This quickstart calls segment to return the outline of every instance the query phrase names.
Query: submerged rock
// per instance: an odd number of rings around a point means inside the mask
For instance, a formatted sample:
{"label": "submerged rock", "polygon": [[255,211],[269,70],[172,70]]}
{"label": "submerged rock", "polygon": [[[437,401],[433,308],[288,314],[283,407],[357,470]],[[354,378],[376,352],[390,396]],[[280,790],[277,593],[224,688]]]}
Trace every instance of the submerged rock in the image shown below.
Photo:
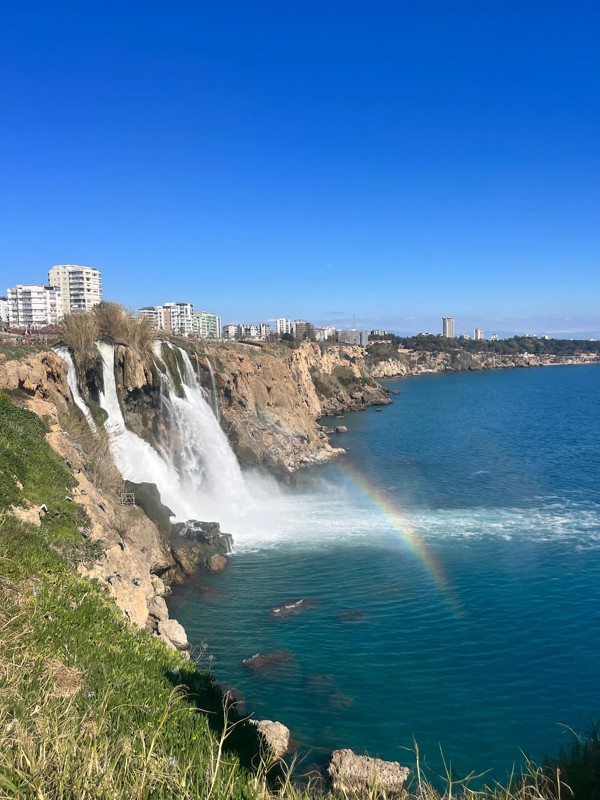
{"label": "submerged rock", "polygon": [[293,615],[305,609],[316,605],[317,601],[313,599],[296,599],[288,601],[282,605],[274,607],[269,610],[269,617],[276,619],[282,619]]}
{"label": "submerged rock", "polygon": [[334,791],[358,798],[372,798],[376,796],[384,796],[389,797],[401,795],[409,773],[409,769],[395,762],[356,755],[351,749],[334,750],[328,769],[328,772]]}
{"label": "submerged rock", "polygon": [[266,653],[258,653],[248,658],[243,660],[244,666],[254,672],[260,674],[284,667],[290,664],[293,660],[293,654],[288,650],[283,649]]}
{"label": "submerged rock", "polygon": [[344,610],[346,611],[341,611],[336,614],[336,618],[341,621],[354,621],[364,619],[365,615],[364,611],[360,610]]}

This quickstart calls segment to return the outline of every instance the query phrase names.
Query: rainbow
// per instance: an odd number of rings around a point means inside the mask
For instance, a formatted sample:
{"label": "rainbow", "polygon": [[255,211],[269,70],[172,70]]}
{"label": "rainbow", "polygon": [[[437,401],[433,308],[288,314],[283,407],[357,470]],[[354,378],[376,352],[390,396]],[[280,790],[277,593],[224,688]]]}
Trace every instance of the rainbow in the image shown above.
{"label": "rainbow", "polygon": [[424,568],[436,585],[444,598],[458,618],[464,614],[454,591],[441,566],[409,520],[388,495],[370,483],[368,479],[351,463],[344,461],[337,464],[340,470],[356,490],[391,523],[393,533],[399,537],[413,554],[417,556]]}

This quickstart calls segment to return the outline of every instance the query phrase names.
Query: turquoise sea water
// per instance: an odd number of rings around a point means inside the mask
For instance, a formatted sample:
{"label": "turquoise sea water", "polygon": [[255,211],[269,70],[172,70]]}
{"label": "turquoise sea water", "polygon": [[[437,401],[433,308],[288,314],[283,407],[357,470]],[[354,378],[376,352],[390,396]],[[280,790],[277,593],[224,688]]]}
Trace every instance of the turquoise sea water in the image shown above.
{"label": "turquoise sea water", "polygon": [[[336,439],[349,450],[342,462],[305,473],[299,486],[265,505],[265,537],[235,531],[236,552],[225,575],[199,576],[177,590],[169,605],[195,645],[207,645],[201,660],[222,681],[238,687],[255,717],[277,719],[289,726],[308,762],[320,761],[328,748],[344,747],[410,763],[413,738],[432,767],[438,769],[440,746],[458,774],[489,769],[499,778],[525,753],[538,759],[570,741],[569,727],[585,733],[600,708],[600,368],[591,366],[425,376],[387,383],[400,391],[392,406],[344,415],[349,431]],[[254,674],[241,663],[250,655],[283,649],[291,652],[289,664],[264,674]],[[268,609],[296,598],[311,598],[316,604],[286,619],[271,619]]]}

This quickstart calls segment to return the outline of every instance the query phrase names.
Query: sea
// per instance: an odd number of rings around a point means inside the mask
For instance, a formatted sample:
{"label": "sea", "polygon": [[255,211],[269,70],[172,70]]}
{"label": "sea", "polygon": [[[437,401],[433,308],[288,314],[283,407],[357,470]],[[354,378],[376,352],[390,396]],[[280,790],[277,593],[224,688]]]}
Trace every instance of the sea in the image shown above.
{"label": "sea", "polygon": [[[590,731],[600,707],[600,366],[553,367],[419,376],[386,382],[394,404],[324,420],[329,426],[344,425],[349,430],[330,437],[348,453],[333,464],[302,471],[293,487],[265,483],[256,491],[252,525],[234,530],[235,552],[223,575],[198,574],[176,590],[169,602],[171,614],[185,626],[199,664],[224,685],[236,687],[253,718],[279,720],[290,728],[302,767],[324,763],[332,749],[342,748],[411,765],[416,753],[433,778],[447,771],[459,779],[474,772],[499,781],[527,758],[541,761]],[[247,660],[255,654],[284,652],[270,668],[250,670]],[[294,613],[279,615],[272,609],[303,599]]]}

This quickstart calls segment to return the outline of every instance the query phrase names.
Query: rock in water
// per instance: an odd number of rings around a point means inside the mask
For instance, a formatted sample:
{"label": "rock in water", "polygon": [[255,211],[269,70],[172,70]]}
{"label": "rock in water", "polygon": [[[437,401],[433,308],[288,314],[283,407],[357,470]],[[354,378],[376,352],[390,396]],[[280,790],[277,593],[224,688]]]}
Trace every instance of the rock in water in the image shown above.
{"label": "rock in water", "polygon": [[207,568],[209,572],[214,573],[219,573],[223,571],[226,567],[228,562],[226,557],[220,554],[216,554],[209,557],[206,563]]}
{"label": "rock in water", "polygon": [[261,753],[266,760],[274,759],[281,759],[288,752],[290,744],[290,730],[280,722],[268,720],[251,720],[250,722],[257,727],[261,744]]}
{"label": "rock in water", "polygon": [[260,674],[268,671],[286,666],[292,661],[293,657],[292,653],[288,650],[280,650],[274,651],[267,653],[258,653],[251,657],[243,660],[243,664],[252,671]]}
{"label": "rock in water", "polygon": [[342,425],[338,425],[337,427],[336,425],[335,431],[338,433],[344,433],[348,431],[348,429],[346,426]]}
{"label": "rock in water", "polygon": [[406,781],[409,775],[409,769],[402,766],[397,762],[386,761],[369,757],[356,755],[351,749],[334,750],[328,769],[328,772],[334,791],[358,798],[370,798],[380,795],[389,797],[401,795]]}
{"label": "rock in water", "polygon": [[278,619],[285,618],[305,609],[316,605],[317,601],[313,599],[293,599],[295,600],[290,600],[280,606],[274,607],[269,610],[269,615],[271,618]]}

